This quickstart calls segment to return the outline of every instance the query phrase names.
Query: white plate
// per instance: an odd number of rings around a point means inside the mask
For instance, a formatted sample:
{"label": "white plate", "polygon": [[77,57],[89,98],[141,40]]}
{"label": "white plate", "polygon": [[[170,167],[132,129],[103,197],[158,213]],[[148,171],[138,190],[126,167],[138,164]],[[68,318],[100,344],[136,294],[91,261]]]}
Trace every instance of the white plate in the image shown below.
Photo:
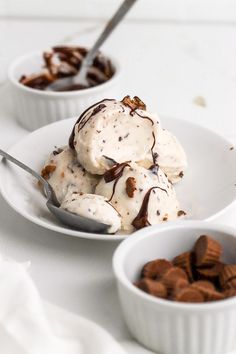
{"label": "white plate", "polygon": [[[226,140],[213,132],[202,127],[182,120],[170,118],[162,118],[162,125],[175,134],[182,144],[187,154],[189,165],[184,178],[176,187],[177,194],[180,201],[181,208],[187,211],[189,219],[212,219],[224,211],[233,203],[236,198],[236,149],[230,150],[231,144]],[[107,235],[95,234],[72,230],[60,224],[46,208],[44,196],[40,192],[31,176],[12,164],[8,163],[1,163],[0,176],[0,185],[2,194],[6,201],[21,215],[35,223],[44,227],[61,233],[84,238],[106,240],[120,240],[126,237],[125,235]],[[28,135],[8,151],[8,152],[37,171],[40,170],[48,154],[57,146],[65,145],[75,122],[75,117],[54,123],[39,129]]]}

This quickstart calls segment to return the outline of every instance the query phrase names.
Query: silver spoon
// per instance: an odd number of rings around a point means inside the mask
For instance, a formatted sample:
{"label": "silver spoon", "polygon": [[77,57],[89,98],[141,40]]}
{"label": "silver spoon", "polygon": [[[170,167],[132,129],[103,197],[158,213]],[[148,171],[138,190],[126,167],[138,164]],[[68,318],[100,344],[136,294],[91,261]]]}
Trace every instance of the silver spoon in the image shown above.
{"label": "silver spoon", "polygon": [[96,55],[98,50],[112,32],[117,26],[126,14],[137,0],[125,0],[110,20],[101,34],[93,46],[89,51],[83,60],[79,71],[76,75],[56,80],[51,84],[47,86],[46,90],[55,91],[61,90],[66,87],[69,87],[73,85],[89,86],[87,79],[87,72],[89,67],[91,66],[92,62]]}
{"label": "silver spoon", "polygon": [[51,213],[64,224],[70,227],[70,228],[84,231],[88,232],[107,233],[107,231],[110,226],[99,222],[92,219],[75,214],[69,212],[61,208],[54,191],[50,184],[40,175],[29,167],[24,164],[7,153],[0,149],[0,155],[18,166],[35,177],[36,179],[42,183],[47,199],[46,205]]}

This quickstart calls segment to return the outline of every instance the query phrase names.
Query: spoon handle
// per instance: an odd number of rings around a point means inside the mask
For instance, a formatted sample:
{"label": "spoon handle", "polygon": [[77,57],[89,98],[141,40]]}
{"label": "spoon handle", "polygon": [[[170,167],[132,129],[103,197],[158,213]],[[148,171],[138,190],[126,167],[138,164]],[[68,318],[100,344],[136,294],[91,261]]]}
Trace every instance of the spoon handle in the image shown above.
{"label": "spoon handle", "polygon": [[111,33],[117,26],[126,14],[134,4],[137,0],[125,0],[110,20],[97,40],[84,59],[82,63],[82,65],[79,76],[83,77],[82,76],[85,68],[90,65],[95,56],[97,52],[97,51]]}
{"label": "spoon handle", "polygon": [[52,201],[55,206],[59,206],[60,205],[58,201],[54,191],[51,186],[42,176],[32,169],[20,161],[15,158],[4,151],[0,149],[0,155],[4,157],[6,159],[10,161],[27,172],[32,175],[39,181],[43,184],[44,189],[48,199]]}
{"label": "spoon handle", "polygon": [[4,157],[6,159],[10,161],[18,166],[35,177],[36,178],[41,182],[44,184],[48,182],[42,177],[37,172],[33,170],[29,167],[4,151],[0,149],[0,155]]}

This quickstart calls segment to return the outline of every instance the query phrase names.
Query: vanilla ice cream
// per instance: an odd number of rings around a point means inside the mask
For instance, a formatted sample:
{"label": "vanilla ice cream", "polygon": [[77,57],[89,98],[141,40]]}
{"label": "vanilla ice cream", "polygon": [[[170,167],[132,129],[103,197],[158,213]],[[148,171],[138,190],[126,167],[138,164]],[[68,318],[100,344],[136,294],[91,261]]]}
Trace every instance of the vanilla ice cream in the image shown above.
{"label": "vanilla ice cream", "polygon": [[70,212],[90,218],[101,222],[110,225],[109,233],[113,233],[120,229],[127,233],[146,226],[176,219],[186,214],[179,205],[173,184],[181,179],[187,166],[187,160],[185,152],[178,140],[172,133],[162,127],[158,116],[147,112],[145,104],[136,96],[132,99],[127,96],[121,101],[113,99],[105,99],[88,108],[79,118],[73,128],[69,141],[69,147],[55,150],[50,156],[42,171],[42,175],[51,184],[62,207]]}
{"label": "vanilla ice cream", "polygon": [[157,224],[161,222],[175,219],[180,215],[179,204],[173,186],[168,180],[162,170],[157,165],[148,170],[132,162],[125,162],[115,166],[106,172],[96,188],[96,194],[100,194],[107,198],[120,214],[121,218],[122,229],[128,232],[131,232],[145,226]]}
{"label": "vanilla ice cream", "polygon": [[44,166],[41,172],[41,174],[50,184],[54,190],[57,198],[60,204],[67,193],[69,191],[67,190],[85,193],[94,193],[95,187],[99,180],[97,176],[93,176],[84,169],[79,163],[76,157],[76,152],[68,147],[65,147],[57,149],[51,153]]}
{"label": "vanilla ice cream", "polygon": [[158,131],[158,117],[147,112],[144,103],[136,97],[132,100],[127,96],[121,101],[106,99],[96,104],[83,113],[74,127],[70,140],[70,146],[76,150],[78,160],[88,172],[96,174],[102,174],[113,165],[117,162],[121,162],[125,160],[138,161],[150,158],[156,140],[155,135]]}
{"label": "vanilla ice cream", "polygon": [[161,169],[167,176],[169,180],[173,183],[178,182],[183,176],[185,170],[187,166],[187,159],[186,154],[183,148],[177,139],[172,133],[167,130],[159,129],[159,132],[154,149],[157,154],[157,162]]}
{"label": "vanilla ice cream", "polygon": [[94,194],[89,194],[71,193],[69,192],[65,197],[60,207],[72,213],[92,219],[105,224],[110,225],[109,230],[108,228],[108,233],[114,233],[121,228],[121,219],[119,214],[113,206],[109,203],[107,199],[102,196]]}

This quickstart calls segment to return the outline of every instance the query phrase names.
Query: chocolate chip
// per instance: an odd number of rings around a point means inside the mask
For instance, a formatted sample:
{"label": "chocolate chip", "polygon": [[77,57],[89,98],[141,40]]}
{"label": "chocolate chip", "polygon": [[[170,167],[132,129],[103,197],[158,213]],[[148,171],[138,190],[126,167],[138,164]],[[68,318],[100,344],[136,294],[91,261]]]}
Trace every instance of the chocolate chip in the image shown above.
{"label": "chocolate chip", "polygon": [[186,212],[182,210],[179,210],[177,213],[178,218],[179,217],[187,215],[186,214]]}

